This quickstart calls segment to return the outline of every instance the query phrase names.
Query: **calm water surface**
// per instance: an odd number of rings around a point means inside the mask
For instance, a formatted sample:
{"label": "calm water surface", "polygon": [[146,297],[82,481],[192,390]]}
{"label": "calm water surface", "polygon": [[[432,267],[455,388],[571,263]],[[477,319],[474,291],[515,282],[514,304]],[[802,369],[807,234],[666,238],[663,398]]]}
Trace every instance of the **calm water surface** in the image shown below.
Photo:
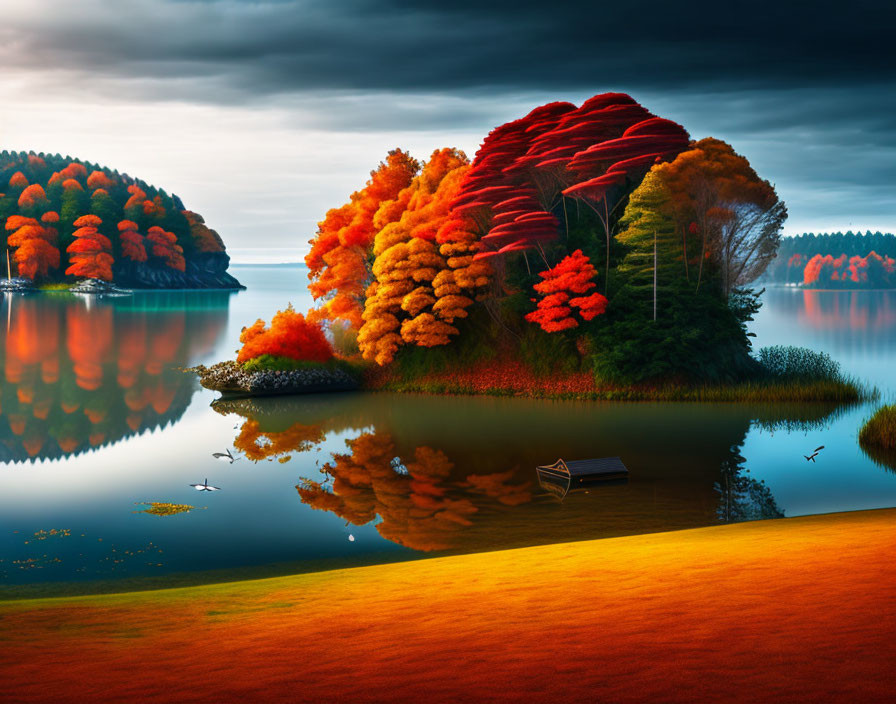
{"label": "calm water surface", "polygon": [[[875,405],[843,409],[820,406],[755,406],[736,404],[622,404],[355,394],[221,402],[177,368],[232,357],[241,327],[291,301],[301,310],[310,305],[301,268],[241,268],[236,274],[250,289],[239,293],[148,293],[99,300],[68,295],[8,296],[2,302],[0,414],[0,595],[37,594],[39,589],[90,590],[195,582],[710,525],[722,522],[896,506],[896,474],[871,462],[858,447],[856,431]],[[850,373],[880,388],[886,401],[894,397],[893,365],[896,360],[896,292],[805,292],[774,288],[753,326],[758,345],[795,344],[828,351]],[[533,466],[558,459],[620,455],[630,470],[630,481],[569,494],[562,503],[538,487]],[[165,517],[142,512],[150,501],[192,505],[193,510]],[[199,494],[188,485],[207,480],[221,491]],[[228,448],[240,458],[231,465],[210,455]],[[826,446],[814,464],[801,457],[820,444]]]}

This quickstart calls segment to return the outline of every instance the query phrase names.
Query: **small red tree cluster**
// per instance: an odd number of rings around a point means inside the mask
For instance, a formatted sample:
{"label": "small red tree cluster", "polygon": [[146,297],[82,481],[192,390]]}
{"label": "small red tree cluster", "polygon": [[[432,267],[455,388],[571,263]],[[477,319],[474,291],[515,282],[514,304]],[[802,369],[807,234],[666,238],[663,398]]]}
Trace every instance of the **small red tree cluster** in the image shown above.
{"label": "small red tree cluster", "polygon": [[114,260],[111,254],[112,245],[109,239],[100,233],[97,228],[103,221],[95,215],[85,215],[75,220],[73,224],[77,229],[73,234],[75,239],[66,250],[70,255],[70,266],[66,269],[65,274],[88,278],[96,278],[110,281],[113,279],[112,266]]}
{"label": "small red tree cluster", "polygon": [[259,319],[251,326],[243,329],[239,340],[244,344],[238,353],[237,361],[243,363],[265,354],[300,360],[323,362],[330,360],[333,356],[333,349],[318,324],[308,321],[303,314],[296,312],[291,305],[275,314],[271,322],[270,328],[266,328],[264,321]]}
{"label": "small red tree cluster", "polygon": [[526,315],[525,320],[536,323],[546,332],[550,333],[577,327],[579,323],[574,316],[574,308],[583,320],[589,321],[605,312],[608,300],[599,293],[585,294],[596,286],[593,280],[596,275],[596,270],[581,250],[576,250],[551,269],[538,274],[544,279],[533,288],[543,296],[539,302],[536,310]]}
{"label": "small red tree cluster", "polygon": [[870,287],[888,287],[894,283],[893,275],[896,270],[896,260],[887,256],[883,257],[872,251],[865,257],[858,256],[848,257],[845,253],[836,258],[829,254],[824,256],[817,254],[808,260],[803,271],[803,285],[813,287],[820,287],[833,282],[835,286],[839,283],[849,282]]}

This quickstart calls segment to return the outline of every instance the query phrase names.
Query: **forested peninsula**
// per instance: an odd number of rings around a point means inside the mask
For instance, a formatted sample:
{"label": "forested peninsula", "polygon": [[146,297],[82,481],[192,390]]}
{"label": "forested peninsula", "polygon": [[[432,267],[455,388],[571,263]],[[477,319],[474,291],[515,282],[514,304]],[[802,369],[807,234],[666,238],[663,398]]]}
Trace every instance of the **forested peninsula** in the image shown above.
{"label": "forested peninsula", "polygon": [[240,288],[239,282],[227,272],[229,258],[220,235],[206,225],[201,215],[186,209],[180,198],[132,177],[86,161],[43,153],[2,151],[0,157],[0,220],[6,234],[6,250],[2,267],[5,288],[24,289],[90,281],[101,288],[104,281],[125,288],[160,288],[171,289]]}

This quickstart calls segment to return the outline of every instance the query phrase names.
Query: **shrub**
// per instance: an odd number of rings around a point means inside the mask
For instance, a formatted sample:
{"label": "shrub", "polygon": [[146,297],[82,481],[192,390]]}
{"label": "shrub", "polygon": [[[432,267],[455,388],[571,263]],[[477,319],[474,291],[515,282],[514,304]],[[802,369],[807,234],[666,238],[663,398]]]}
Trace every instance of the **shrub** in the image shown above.
{"label": "shrub", "polygon": [[837,380],[841,378],[840,365],[826,353],[814,351],[807,348],[787,346],[773,346],[760,349],[757,354],[757,360],[768,375],[776,378]]}
{"label": "shrub", "polygon": [[266,328],[264,321],[259,319],[252,326],[243,329],[240,338],[243,346],[238,353],[237,361],[243,363],[263,355],[319,362],[325,362],[333,358],[333,351],[320,326],[307,320],[290,306],[274,315],[270,328]]}
{"label": "shrub", "polygon": [[286,372],[307,369],[318,369],[323,368],[335,370],[339,369],[353,376],[360,375],[361,366],[343,359],[333,358],[323,363],[315,361],[294,359],[286,357],[263,354],[242,364],[242,370],[246,372],[267,371],[277,371]]}
{"label": "shrub", "polygon": [[859,434],[859,443],[864,452],[876,463],[892,471],[896,471],[896,405],[890,405],[880,408],[862,427]]}

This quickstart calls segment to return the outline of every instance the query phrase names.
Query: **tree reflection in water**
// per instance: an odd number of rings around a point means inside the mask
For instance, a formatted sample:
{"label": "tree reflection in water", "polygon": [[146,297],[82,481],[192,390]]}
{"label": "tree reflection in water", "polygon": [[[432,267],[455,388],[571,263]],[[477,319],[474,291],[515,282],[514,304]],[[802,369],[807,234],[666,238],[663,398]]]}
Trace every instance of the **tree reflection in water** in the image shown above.
{"label": "tree reflection in water", "polygon": [[[255,462],[297,456],[300,501],[315,509],[329,512],[354,525],[374,524],[381,537],[418,551],[476,551],[703,526],[724,522],[784,516],[767,487],[750,477],[740,450],[751,427],[786,430],[821,427],[832,420],[831,406],[750,407],[737,404],[600,404],[378,394],[347,394],[335,396],[281,398],[215,402],[216,410],[246,417],[234,445]],[[536,487],[534,466],[564,456],[569,459],[614,454],[623,456],[632,473],[627,484],[600,486],[569,496],[562,503]],[[355,434],[319,468],[320,476],[307,476],[314,461],[300,453],[318,452],[335,433]],[[651,442],[645,442],[644,428],[651,428]]]}
{"label": "tree reflection in water", "polygon": [[739,452],[740,446],[732,446],[731,455],[721,466],[721,480],[715,484],[714,488],[719,495],[719,507],[717,513],[720,522],[728,523],[778,518],[784,518],[784,512],[778,507],[770,490],[763,481],[758,481],[748,476],[749,470],[744,468],[745,459]]}
{"label": "tree reflection in water", "polygon": [[183,415],[196,388],[195,380],[177,369],[213,349],[226,327],[228,293],[153,293],[113,299],[87,299],[70,295],[6,295],[3,300],[3,318],[9,322],[4,344],[0,346],[3,374],[0,384],[0,461],[11,462],[55,458],[84,452],[169,423]]}

